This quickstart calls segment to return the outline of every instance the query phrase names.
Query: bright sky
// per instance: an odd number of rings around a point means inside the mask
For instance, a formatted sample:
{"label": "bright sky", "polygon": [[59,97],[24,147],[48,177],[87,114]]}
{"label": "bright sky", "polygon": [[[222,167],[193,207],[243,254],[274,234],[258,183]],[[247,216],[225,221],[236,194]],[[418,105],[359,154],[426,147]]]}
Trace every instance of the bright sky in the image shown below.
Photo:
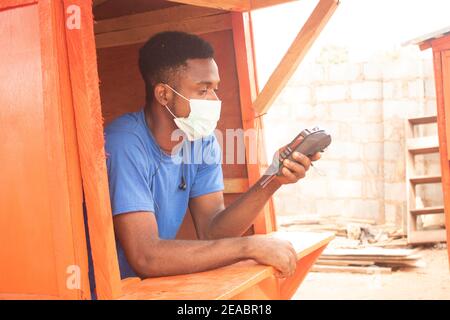
{"label": "bright sky", "polygon": [[[375,53],[401,46],[404,42],[438,30],[450,26],[450,0],[342,0],[333,16],[307,56],[304,62],[316,58],[321,47],[328,45],[347,46],[351,60],[367,60]],[[283,55],[307,18],[317,4],[319,0],[300,0],[294,2],[254,11],[253,16],[256,52],[260,81],[264,81]]]}

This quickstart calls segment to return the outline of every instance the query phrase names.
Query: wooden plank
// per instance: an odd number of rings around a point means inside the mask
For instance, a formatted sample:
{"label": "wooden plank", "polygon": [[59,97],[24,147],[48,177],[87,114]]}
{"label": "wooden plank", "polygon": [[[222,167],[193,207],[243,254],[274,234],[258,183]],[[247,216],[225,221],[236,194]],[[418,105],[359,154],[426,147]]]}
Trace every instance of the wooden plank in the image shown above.
{"label": "wooden plank", "polygon": [[445,229],[438,229],[440,230],[435,230],[417,231],[413,232],[410,234],[408,234],[408,243],[413,244],[433,243],[438,242],[445,242],[447,238],[446,231]]}
{"label": "wooden plank", "polygon": [[[441,52],[442,58],[442,71],[443,79],[442,77],[443,83],[442,82],[445,107],[445,131],[446,141],[450,141],[450,118],[449,114],[450,110],[450,50]],[[447,158],[450,159],[450,148],[447,146]]]}
{"label": "wooden plank", "polygon": [[374,263],[376,262],[365,260],[347,260],[327,259],[321,259],[319,258],[316,263],[316,265],[324,265],[347,266],[351,265],[368,266],[376,264]]}
{"label": "wooden plank", "polygon": [[439,143],[438,136],[428,136],[430,137],[426,137],[412,138],[407,140],[406,144],[408,149],[411,153],[415,155],[418,154],[426,154],[439,152]]}
{"label": "wooden plank", "polygon": [[127,290],[131,290],[129,289],[135,286],[135,285],[139,285],[141,281],[142,280],[138,277],[130,277],[121,280],[122,290],[124,292]]}
{"label": "wooden plank", "polygon": [[388,249],[372,247],[367,248],[355,249],[337,249],[329,248],[325,250],[321,258],[325,258],[328,256],[338,257],[337,256],[349,257],[387,257],[391,258],[395,257],[404,258],[415,254],[419,251],[416,249]]}
{"label": "wooden plank", "polygon": [[411,262],[416,261],[421,259],[423,257],[419,253],[415,253],[407,256],[393,256],[371,255],[334,255],[324,254],[320,257],[320,261],[336,261],[334,260],[343,261],[365,261],[363,262],[371,261],[375,263],[382,262],[394,261],[399,262]]}
{"label": "wooden plank", "polygon": [[[61,94],[62,85],[59,65],[66,54],[63,40],[58,34],[61,20],[65,21],[65,17],[53,1],[49,0],[40,0],[38,4],[42,59],[42,66],[44,113],[44,124],[45,130],[49,173],[48,182],[51,191],[50,208],[52,228],[53,246],[55,261],[55,278],[58,288],[58,296],[64,299],[81,299],[81,292],[77,290],[70,290],[67,285],[67,267],[76,264],[75,250],[74,246],[80,249],[79,245],[74,243],[74,232],[78,239],[84,235],[84,230],[74,228],[71,214],[82,215],[81,207],[77,208],[79,212],[71,212],[71,201],[82,200],[70,198],[68,182],[68,170],[76,170],[76,168],[68,168],[65,141],[65,136],[61,104],[65,108],[71,107],[70,97]],[[87,276],[87,269],[83,269],[83,275]],[[87,260],[87,254],[83,257]],[[36,257],[37,263],[40,258]]]}
{"label": "wooden plank", "polygon": [[333,14],[339,3],[339,0],[320,0],[310,17],[300,31],[285,55],[275,70],[270,77],[262,91],[257,98],[253,105],[254,110],[260,114],[266,113],[281,91],[309,50]]}
{"label": "wooden plank", "polygon": [[321,261],[337,260],[342,261],[365,261],[363,262],[370,261],[374,262],[395,261],[414,261],[419,260],[423,257],[417,252],[406,256],[397,256],[391,255],[393,256],[376,255],[352,254],[348,255],[342,254],[336,254],[336,255],[325,253],[320,258]]}
{"label": "wooden plank", "polygon": [[429,41],[426,41],[420,44],[419,47],[421,51],[431,48],[431,40],[427,40]]}
{"label": "wooden plank", "polygon": [[50,295],[36,294],[18,294],[10,293],[8,294],[0,293],[0,300],[62,300],[62,298],[57,296]]}
{"label": "wooden plank", "polygon": [[410,213],[415,216],[419,215],[436,214],[440,213],[444,213],[444,207],[442,206],[437,206],[433,207],[429,207],[414,209],[410,210]]}
{"label": "wooden plank", "polygon": [[[61,101],[59,103],[61,111],[61,120],[63,128],[64,146],[66,157],[67,167],[66,167],[69,196],[69,203],[71,216],[72,244],[74,251],[74,264],[80,268],[80,288],[76,290],[78,299],[91,299],[88,271],[88,260],[85,227],[82,204],[83,197],[81,173],[79,158],[73,101],[68,63],[66,40],[64,32],[55,32],[56,38],[56,54],[51,57],[53,61],[57,55],[58,63],[56,73],[59,76]],[[52,8],[55,12],[54,30],[64,30],[66,26],[66,19],[62,2],[58,1],[52,1]],[[57,222],[57,228],[61,230],[61,225]],[[64,278],[68,278],[66,272]],[[48,16],[43,18],[48,20]],[[50,134],[55,135],[55,131]]]}
{"label": "wooden plank", "polygon": [[[266,163],[265,154],[265,146],[262,131],[263,127],[261,118],[255,118],[255,114],[252,105],[256,98],[259,90],[257,81],[254,50],[252,26],[250,13],[232,13],[232,24],[235,53],[236,67],[238,75],[242,122],[242,126],[244,130],[257,130],[258,135],[256,143],[257,160],[255,164],[249,139],[245,139],[246,164],[248,175],[248,182],[250,186],[257,182],[260,179],[262,170],[261,165]],[[254,232],[258,234],[266,234],[276,230],[276,219],[273,207],[273,199],[271,198],[257,217],[254,222]]]}
{"label": "wooden plank", "polygon": [[38,0],[3,0],[0,4],[0,10],[3,10],[15,7],[23,6],[33,4],[38,2]]}
{"label": "wooden plank", "polygon": [[196,6],[213,8],[230,11],[248,11],[251,9],[250,4],[250,0],[217,0],[213,1],[207,0],[170,0],[168,1],[186,4]]}
{"label": "wooden plank", "polygon": [[335,236],[334,233],[328,232],[310,232],[288,231],[277,231],[268,234],[267,236],[288,241],[291,242],[294,248],[297,253],[297,259],[304,257],[312,252],[317,249],[327,244],[336,237]]}
{"label": "wooden plank", "polygon": [[329,266],[315,265],[311,270],[312,272],[335,273],[348,273],[371,274],[391,274],[392,269],[387,267],[375,267],[347,266]]}
{"label": "wooden plank", "polygon": [[249,179],[243,178],[227,178],[225,179],[224,180],[224,193],[243,193],[247,191],[249,187],[248,180]]}
{"label": "wooden plank", "polygon": [[80,299],[80,292],[67,287],[67,267],[78,263],[73,235],[84,232],[72,224],[72,201],[76,200],[70,192],[68,177],[74,168],[68,165],[64,133],[65,128],[62,111],[72,103],[60,89],[65,83],[59,67],[63,53],[59,49],[65,45],[58,36],[57,21],[62,18],[55,9],[54,4],[48,0],[43,0],[34,5],[16,6],[0,11],[0,106],[0,135],[3,139],[0,148],[1,167],[0,202],[0,291],[3,297],[33,293],[39,296],[54,296],[61,299]]}
{"label": "wooden plank", "polygon": [[431,42],[436,39],[440,39],[441,38],[447,34],[450,33],[450,27],[446,27],[431,33],[426,34],[419,37],[406,42],[402,45],[409,45],[413,44],[417,45],[422,46],[428,45],[428,49],[431,45]]}
{"label": "wooden plank", "polygon": [[421,176],[411,176],[409,179],[409,181],[413,184],[417,185],[418,184],[425,184],[440,183],[442,179],[443,178],[439,175],[425,175]]}
{"label": "wooden plank", "polygon": [[444,36],[436,39],[430,40],[430,45],[433,49],[433,51],[445,51],[450,50],[450,34],[448,34]]}
{"label": "wooden plank", "polygon": [[204,0],[169,0],[169,1],[187,4],[198,6],[215,8],[232,11],[247,11],[264,8],[280,4],[296,1],[297,0],[220,0],[216,1]]}
{"label": "wooden plank", "polygon": [[[440,148],[441,171],[442,177],[442,183],[444,204],[446,219],[446,227],[447,233],[446,238],[448,243],[450,237],[450,171],[449,144],[446,125],[448,124],[448,119],[450,116],[450,97],[449,93],[450,77],[450,71],[448,67],[450,63],[448,55],[437,51],[433,48],[434,68],[436,90],[437,104],[438,129]],[[447,245],[449,264],[450,268],[450,246]],[[446,68],[442,67],[445,59]],[[448,36],[446,39],[449,40]]]}
{"label": "wooden plank", "polygon": [[[411,183],[411,179],[415,174],[415,162],[414,153],[409,152],[408,148],[405,148],[405,156],[406,164],[405,168],[406,182],[406,220],[404,217],[402,225],[403,229],[406,233],[408,235],[415,231],[417,228],[417,222],[415,217],[410,214],[410,210],[415,208],[416,195],[415,188],[415,184]],[[405,123],[405,136],[407,142],[414,136],[414,128],[411,122],[407,120]]]}
{"label": "wooden plank", "polygon": [[425,124],[436,123],[437,121],[437,117],[436,115],[433,115],[429,116],[425,116],[421,117],[409,118],[408,121],[413,125],[418,125]]}
{"label": "wooden plank", "polygon": [[201,34],[226,30],[231,29],[231,19],[229,13],[196,18],[176,22],[164,23],[156,25],[145,26],[131,29],[117,31],[104,33],[99,34],[95,37],[97,48],[104,48],[127,45],[145,42],[147,40],[152,36],[157,33],[165,31],[182,31],[194,34]]}
{"label": "wooden plank", "polygon": [[71,80],[79,149],[81,170],[87,213],[93,263],[95,272],[96,292],[99,299],[112,299],[118,297],[122,294],[117,254],[114,234],[107,179],[102,118],[98,82],[95,44],[94,39],[92,10],[89,2],[82,0],[64,0],[65,9],[73,4],[79,5],[83,27],[79,29],[71,29],[65,28],[67,41],[70,75]]}
{"label": "wooden plank", "polygon": [[95,34],[98,34],[136,28],[147,26],[164,24],[184,21],[190,19],[219,14],[223,14],[224,11],[215,9],[191,6],[181,5],[178,6],[136,14],[123,16],[115,18],[100,20],[95,23],[94,28]]}
{"label": "wooden plank", "polygon": [[95,7],[100,5],[110,0],[93,0],[92,2],[92,6]]}
{"label": "wooden plank", "polygon": [[292,297],[298,289],[299,286],[306,276],[311,269],[315,262],[322,253],[326,246],[325,244],[317,249],[313,250],[309,254],[297,261],[296,269],[295,273],[292,277],[284,279],[279,280],[280,284],[280,298],[285,300],[293,298]]}
{"label": "wooden plank", "polygon": [[[252,294],[253,299],[263,298],[269,296],[273,299],[283,297],[282,293],[288,295],[291,291],[288,286],[290,282],[280,281],[274,278],[274,268],[258,264],[251,260],[247,260],[228,266],[204,272],[184,275],[146,279],[138,283],[129,285],[124,288],[124,295],[119,299],[164,299],[187,300],[197,299],[204,300],[242,299],[247,298]],[[291,240],[297,253],[297,257],[300,264],[297,268],[298,274],[302,273],[303,278],[309,270],[308,262],[312,264],[316,260],[315,254],[323,249],[332,239],[333,235],[329,233],[321,233],[294,232],[287,234],[270,234],[271,237],[278,237]],[[260,284],[266,281],[270,282],[265,284],[266,288]],[[274,296],[278,291],[278,297]],[[260,288],[255,290],[255,286]]]}

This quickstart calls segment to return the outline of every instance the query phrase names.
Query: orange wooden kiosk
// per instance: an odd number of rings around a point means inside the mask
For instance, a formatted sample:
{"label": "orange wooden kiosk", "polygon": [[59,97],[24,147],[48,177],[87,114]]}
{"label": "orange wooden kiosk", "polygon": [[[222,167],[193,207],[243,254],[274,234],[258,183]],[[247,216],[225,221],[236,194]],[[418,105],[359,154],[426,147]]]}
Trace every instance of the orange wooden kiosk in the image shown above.
{"label": "orange wooden kiosk", "polygon": [[[88,275],[86,226],[89,230],[98,299],[290,299],[314,262],[332,238],[333,234],[276,233],[275,211],[270,200],[246,234],[266,234],[291,238],[298,253],[298,266],[296,274],[284,280],[276,279],[272,268],[249,261],[202,273],[142,280],[137,278],[120,279],[111,213],[105,159],[103,127],[119,115],[143,107],[144,89],[137,67],[137,50],[151,35],[164,30],[178,30],[200,34],[214,46],[222,80],[221,85],[223,108],[219,129],[235,128],[263,130],[261,118],[300,62],[338,5],[338,0],[321,0],[263,89],[259,90],[256,77],[250,10],[286,2],[290,0],[178,0],[174,1],[148,0],[35,0],[3,0],[0,4],[0,129],[2,140],[0,147],[1,168],[0,201],[0,299],[91,299]],[[259,164],[224,164],[225,200],[228,205],[258,179],[264,167],[264,141],[261,134],[258,139]],[[188,212],[177,238],[196,239],[195,230]],[[87,209],[87,227],[83,219],[83,198]]]}
{"label": "orange wooden kiosk", "polygon": [[[439,149],[441,164],[442,183],[444,204],[444,208],[446,219],[447,244],[450,238],[450,146],[450,27],[421,37],[408,42],[419,45],[421,50],[432,49],[436,90],[437,108],[437,118],[439,141]],[[449,265],[450,267],[450,247],[448,246]]]}

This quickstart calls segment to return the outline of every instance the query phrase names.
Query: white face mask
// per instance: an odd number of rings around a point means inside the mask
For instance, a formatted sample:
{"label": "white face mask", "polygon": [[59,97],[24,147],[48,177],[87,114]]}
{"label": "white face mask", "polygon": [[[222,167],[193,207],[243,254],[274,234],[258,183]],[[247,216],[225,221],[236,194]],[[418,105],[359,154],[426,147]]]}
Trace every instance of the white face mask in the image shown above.
{"label": "white face mask", "polygon": [[190,112],[187,118],[176,117],[165,104],[165,106],[174,118],[174,121],[178,128],[184,132],[189,141],[193,141],[207,136],[213,133],[214,130],[220,117],[221,107],[221,102],[216,95],[217,100],[188,99],[166,84],[167,86],[177,94],[189,102],[190,108]]}

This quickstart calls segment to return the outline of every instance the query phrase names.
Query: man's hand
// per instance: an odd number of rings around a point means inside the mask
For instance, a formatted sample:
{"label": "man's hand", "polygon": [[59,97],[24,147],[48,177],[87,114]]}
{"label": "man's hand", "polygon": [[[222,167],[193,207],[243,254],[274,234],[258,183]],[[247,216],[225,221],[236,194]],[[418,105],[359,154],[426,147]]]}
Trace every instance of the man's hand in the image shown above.
{"label": "man's hand", "polygon": [[277,270],[275,276],[279,278],[284,278],[292,276],[295,272],[297,263],[296,253],[292,245],[289,241],[266,237],[268,236],[257,235],[246,238],[249,240],[249,256],[257,262],[261,264],[272,266]]}
{"label": "man's hand", "polygon": [[281,175],[276,177],[276,178],[280,184],[287,184],[294,183],[301,179],[305,177],[306,173],[309,169],[312,161],[316,161],[320,159],[321,155],[320,153],[316,153],[315,155],[310,158],[298,152],[293,152],[293,160],[284,159],[283,163],[283,167],[281,170]]}

